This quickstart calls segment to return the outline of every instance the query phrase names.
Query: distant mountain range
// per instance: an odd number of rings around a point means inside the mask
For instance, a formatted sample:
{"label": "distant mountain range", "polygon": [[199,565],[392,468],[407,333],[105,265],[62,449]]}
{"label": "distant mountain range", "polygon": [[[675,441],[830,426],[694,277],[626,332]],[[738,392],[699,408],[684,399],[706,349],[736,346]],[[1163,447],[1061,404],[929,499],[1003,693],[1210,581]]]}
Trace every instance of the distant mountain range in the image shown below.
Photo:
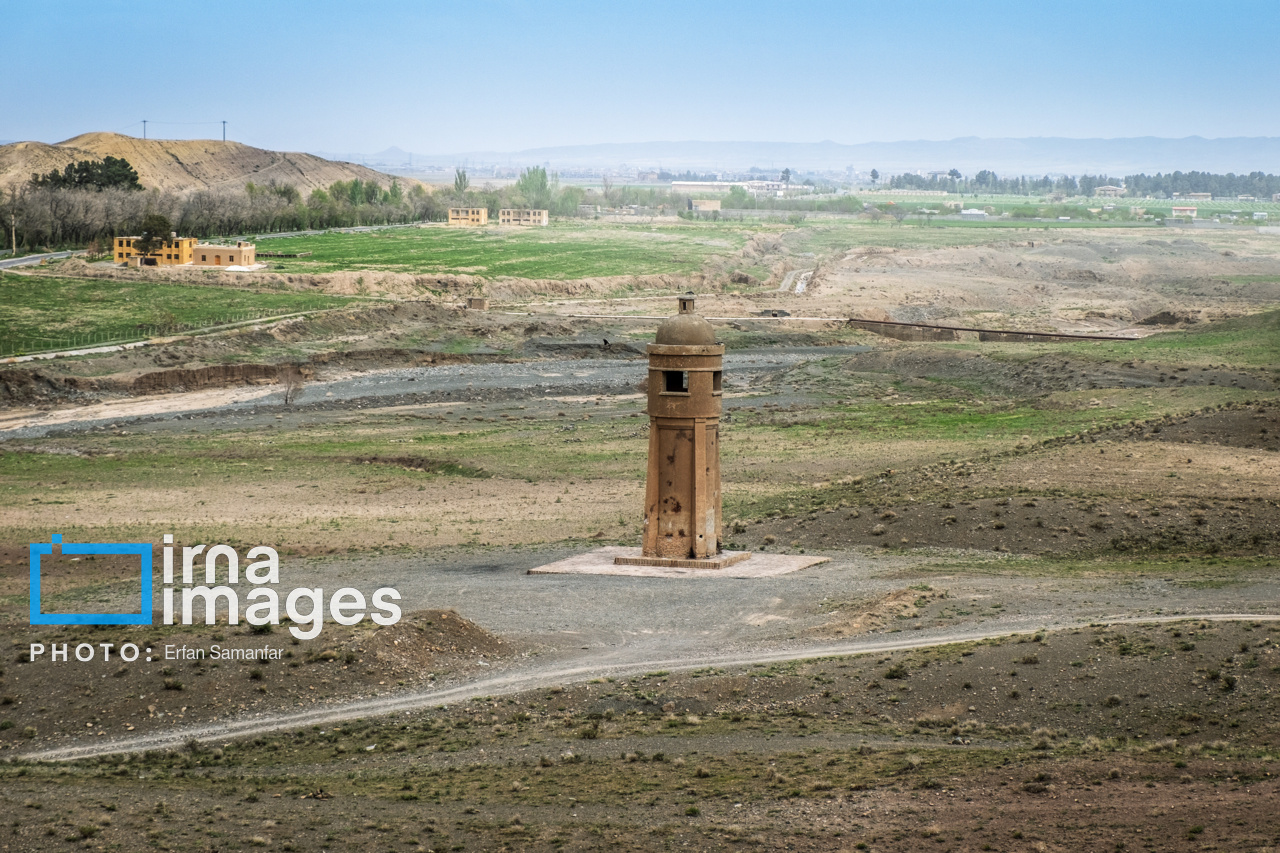
{"label": "distant mountain range", "polygon": [[960,138],[943,141],[909,141],[844,144],[828,141],[814,143],[665,141],[545,147],[510,152],[488,151],[418,154],[395,147],[373,154],[315,152],[320,156],[377,166],[536,165],[609,169],[623,166],[685,170],[745,170],[751,168],[827,171],[851,169],[866,172],[874,168],[885,174],[955,168],[968,175],[985,168],[1007,175],[1080,174],[1124,174],[1187,171],[1280,173],[1280,137],[1244,137],[1209,139],[1194,136],[1179,139],[1152,137],[1105,139],[1077,139],[1057,137],[1013,138]]}

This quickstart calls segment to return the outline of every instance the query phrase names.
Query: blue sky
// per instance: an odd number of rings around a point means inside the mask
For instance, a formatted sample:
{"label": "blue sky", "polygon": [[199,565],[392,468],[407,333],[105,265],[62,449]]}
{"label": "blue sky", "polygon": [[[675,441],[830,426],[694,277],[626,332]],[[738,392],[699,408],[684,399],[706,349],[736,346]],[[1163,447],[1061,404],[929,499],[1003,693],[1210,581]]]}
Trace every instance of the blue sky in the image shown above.
{"label": "blue sky", "polygon": [[992,2],[695,2],[328,2],[13,1],[0,12],[0,139],[61,140],[92,129],[141,134],[140,118],[150,119],[149,135],[176,138],[217,137],[226,118],[231,139],[274,149],[373,152],[393,145],[424,154],[654,140],[878,141],[961,137],[1280,136],[1280,77],[1275,51],[1280,4],[1272,0]]}

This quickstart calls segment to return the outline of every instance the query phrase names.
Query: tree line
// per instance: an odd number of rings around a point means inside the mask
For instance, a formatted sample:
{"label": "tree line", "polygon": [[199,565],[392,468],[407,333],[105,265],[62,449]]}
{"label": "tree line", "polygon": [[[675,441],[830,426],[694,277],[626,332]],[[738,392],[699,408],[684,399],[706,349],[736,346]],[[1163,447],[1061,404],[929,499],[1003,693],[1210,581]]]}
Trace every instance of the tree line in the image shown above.
{"label": "tree line", "polygon": [[889,188],[971,193],[1040,196],[1054,194],[1094,197],[1099,186],[1123,186],[1125,197],[1148,198],[1170,198],[1175,194],[1210,193],[1217,197],[1230,197],[1246,195],[1269,200],[1273,194],[1280,193],[1280,177],[1258,171],[1244,175],[1211,173],[1198,171],[1127,175],[1123,179],[1103,174],[1099,175],[1026,177],[1022,176],[1002,178],[990,170],[982,170],[972,177],[964,178],[954,169],[946,176],[924,176],[907,173],[889,178]]}
{"label": "tree line", "polygon": [[113,236],[141,234],[147,216],[163,216],[179,234],[201,238],[445,219],[445,202],[416,183],[406,191],[394,178],[388,186],[357,178],[314,190],[304,198],[298,188],[273,181],[263,184],[246,183],[243,187],[192,190],[183,192],[142,188],[132,167],[123,159],[109,157],[101,161],[84,161],[33,178],[0,194],[0,216],[9,249],[26,250],[74,246],[107,252]]}
{"label": "tree line", "polygon": [[294,186],[274,181],[240,187],[178,191],[141,189],[134,169],[124,159],[108,158],[102,161],[83,161],[31,179],[0,194],[0,218],[5,236],[3,246],[23,250],[87,247],[92,251],[107,252],[115,235],[139,235],[149,214],[165,218],[180,235],[200,238],[423,221],[445,221],[450,206],[486,207],[495,220],[501,207],[546,209],[556,216],[578,216],[581,205],[673,205],[678,201],[667,192],[606,185],[600,190],[561,185],[557,175],[537,166],[526,169],[512,186],[473,188],[464,170],[458,170],[452,193],[445,189],[431,191],[416,182],[407,189],[393,178],[387,186],[358,178],[337,182],[304,195]]}
{"label": "tree line", "polygon": [[964,177],[954,168],[947,176],[924,176],[908,173],[891,177],[888,182],[891,189],[914,189],[962,194],[969,193],[1023,195],[1028,196],[1058,194],[1069,196],[1083,195],[1092,197],[1099,186],[1121,186],[1121,180],[1107,175],[1083,175],[1078,178],[1069,175],[1036,177],[1020,176],[1002,178],[991,170],[982,170],[970,177]]}

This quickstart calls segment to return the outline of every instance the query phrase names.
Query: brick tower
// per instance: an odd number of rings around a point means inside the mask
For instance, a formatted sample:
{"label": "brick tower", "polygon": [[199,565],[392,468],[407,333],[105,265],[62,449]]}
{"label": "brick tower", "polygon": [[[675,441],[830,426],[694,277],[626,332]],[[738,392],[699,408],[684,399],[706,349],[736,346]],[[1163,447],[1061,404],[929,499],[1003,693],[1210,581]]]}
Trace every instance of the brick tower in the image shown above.
{"label": "brick tower", "polygon": [[720,568],[750,556],[746,554],[721,554],[721,501],[719,447],[723,345],[716,342],[712,324],[696,313],[693,295],[679,296],[679,314],[660,323],[654,342],[648,346],[648,383],[649,447],[642,549],[641,557],[617,557],[616,563]]}

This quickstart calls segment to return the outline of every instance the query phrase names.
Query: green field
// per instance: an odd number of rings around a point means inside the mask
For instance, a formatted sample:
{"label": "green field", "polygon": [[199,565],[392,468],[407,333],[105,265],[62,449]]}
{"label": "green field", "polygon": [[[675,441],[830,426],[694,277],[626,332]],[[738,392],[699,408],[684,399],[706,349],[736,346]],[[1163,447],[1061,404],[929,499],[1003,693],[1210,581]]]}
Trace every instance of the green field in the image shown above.
{"label": "green field", "polygon": [[350,304],[350,299],[313,294],[267,293],[210,286],[146,282],[129,282],[28,275],[2,274],[0,282],[0,355],[140,340],[149,337],[245,320]]}
{"label": "green field", "polygon": [[422,227],[355,233],[340,233],[262,240],[260,252],[312,252],[310,257],[291,259],[267,259],[273,270],[284,272],[323,273],[344,270],[375,270],[416,274],[474,274],[485,278],[512,277],[543,279],[576,279],[607,276],[653,274],[686,274],[701,271],[704,261],[714,254],[729,255],[739,250],[759,227],[748,224],[705,227],[698,223],[617,225],[575,222],[534,229]]}

